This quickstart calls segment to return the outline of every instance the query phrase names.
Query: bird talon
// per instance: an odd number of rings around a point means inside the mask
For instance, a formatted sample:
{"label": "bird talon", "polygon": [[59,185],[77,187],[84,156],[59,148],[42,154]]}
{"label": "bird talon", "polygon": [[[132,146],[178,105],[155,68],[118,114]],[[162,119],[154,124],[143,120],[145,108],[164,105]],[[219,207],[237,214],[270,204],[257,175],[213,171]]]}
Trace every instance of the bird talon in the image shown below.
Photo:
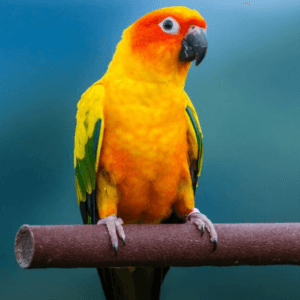
{"label": "bird talon", "polygon": [[205,232],[205,226],[203,225],[202,224],[201,228],[202,236]]}
{"label": "bird talon", "polygon": [[215,251],[216,250],[218,245],[217,234],[213,225],[211,221],[203,214],[196,208],[194,208],[192,212],[186,217],[186,223],[189,224],[195,224],[201,232],[203,236],[205,229],[207,230],[211,238],[211,242],[213,242],[213,251]]}
{"label": "bird talon", "polygon": [[115,252],[115,255],[117,255],[118,251],[118,244],[112,244],[112,246]]}
{"label": "bird talon", "polygon": [[217,249],[218,245],[218,240],[216,239],[212,239],[213,245],[214,243],[213,247],[213,251],[215,251]]}
{"label": "bird talon", "polygon": [[125,236],[124,230],[122,224],[123,224],[123,220],[115,215],[112,215],[100,220],[99,220],[97,224],[99,225],[104,224],[107,226],[108,232],[111,239],[112,246],[115,252],[115,255],[117,255],[118,249],[118,236],[120,237],[123,243],[123,245],[126,245]]}

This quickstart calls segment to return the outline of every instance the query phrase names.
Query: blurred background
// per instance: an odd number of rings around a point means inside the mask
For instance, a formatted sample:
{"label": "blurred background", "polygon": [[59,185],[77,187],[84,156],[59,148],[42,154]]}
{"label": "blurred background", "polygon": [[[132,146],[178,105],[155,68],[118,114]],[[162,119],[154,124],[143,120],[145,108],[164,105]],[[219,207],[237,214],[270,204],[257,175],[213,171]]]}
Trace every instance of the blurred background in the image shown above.
{"label": "blurred background", "polygon": [[[192,99],[198,113],[204,134],[204,164],[196,199],[196,206],[215,223],[274,222],[300,222],[300,54],[300,2],[289,0],[259,0],[248,2],[240,0],[187,0],[183,1],[91,0],[0,0],[0,182],[1,198],[0,299],[105,299],[95,269],[72,269],[22,270],[15,260],[13,244],[16,232],[22,224],[40,225],[69,224],[80,224],[81,220],[75,196],[73,161],[73,140],[75,125],[76,105],[82,93],[105,73],[123,29],[148,12],[165,6],[184,5],[198,10],[208,23],[208,53],[199,67],[192,66],[186,84],[186,90]],[[246,267],[233,267],[171,268],[162,289],[162,299],[262,299],[300,299],[300,268],[293,266]]]}

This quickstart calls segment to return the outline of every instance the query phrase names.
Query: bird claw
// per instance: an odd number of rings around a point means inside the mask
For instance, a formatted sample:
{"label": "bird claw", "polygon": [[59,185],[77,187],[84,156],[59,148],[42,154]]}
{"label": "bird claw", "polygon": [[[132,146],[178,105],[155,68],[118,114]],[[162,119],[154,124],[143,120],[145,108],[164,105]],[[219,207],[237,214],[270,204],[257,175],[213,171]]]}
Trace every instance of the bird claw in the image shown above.
{"label": "bird claw", "polygon": [[201,227],[202,236],[204,234],[205,230],[205,226],[203,224]]}
{"label": "bird claw", "polygon": [[218,240],[217,239],[213,239],[212,241],[214,245],[213,247],[213,251],[215,251],[217,249],[218,245]]}
{"label": "bird claw", "polygon": [[112,246],[114,249],[115,255],[117,255],[118,249],[118,244],[112,244]]}
{"label": "bird claw", "polygon": [[214,252],[217,248],[218,244],[218,239],[216,231],[213,224],[212,223],[205,215],[200,213],[200,211],[196,208],[194,208],[192,212],[186,217],[186,224],[195,224],[202,233],[203,234],[206,228],[209,233],[211,238],[211,242],[213,242],[213,250]]}
{"label": "bird claw", "polygon": [[118,249],[118,236],[120,237],[124,245],[126,245],[125,235],[124,230],[122,224],[123,224],[123,220],[120,218],[118,218],[114,215],[112,215],[98,221],[97,225],[105,224],[107,227],[111,239],[113,250],[114,248],[115,254],[116,255],[117,255]]}

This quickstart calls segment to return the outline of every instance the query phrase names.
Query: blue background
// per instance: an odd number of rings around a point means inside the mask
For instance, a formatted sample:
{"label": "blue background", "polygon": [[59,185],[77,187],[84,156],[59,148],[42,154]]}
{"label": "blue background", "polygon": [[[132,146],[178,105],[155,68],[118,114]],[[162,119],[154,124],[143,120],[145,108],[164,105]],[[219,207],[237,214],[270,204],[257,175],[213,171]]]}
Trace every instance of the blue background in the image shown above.
{"label": "blue background", "polygon": [[[195,204],[216,223],[273,222],[300,222],[300,216],[300,138],[300,37],[300,2],[288,0],[280,1],[258,0],[246,6],[242,0],[128,1],[63,1],[54,0],[2,1],[0,5],[0,186],[1,196],[0,299],[104,299],[95,269],[51,270],[22,270],[16,262],[13,249],[15,233],[22,224],[42,225],[51,224],[79,224],[81,220],[76,201],[73,165],[73,140],[75,125],[76,105],[82,93],[105,73],[123,29],[148,12],[165,6],[184,5],[197,9],[207,21],[209,46],[207,56],[198,68],[192,67],[187,80],[186,89],[194,103],[199,116],[204,134],[204,164]],[[196,299],[300,299],[300,268],[293,266],[246,267],[232,267],[172,268],[162,288],[162,299],[185,299],[190,296]]]}

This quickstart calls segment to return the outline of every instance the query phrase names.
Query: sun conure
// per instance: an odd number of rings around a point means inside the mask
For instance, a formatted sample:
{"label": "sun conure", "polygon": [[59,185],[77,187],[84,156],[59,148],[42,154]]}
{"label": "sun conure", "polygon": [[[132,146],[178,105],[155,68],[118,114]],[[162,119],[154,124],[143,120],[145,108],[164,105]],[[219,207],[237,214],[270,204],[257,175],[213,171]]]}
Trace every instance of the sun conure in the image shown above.
{"label": "sun conure", "polygon": [[[206,22],[198,12],[185,7],[168,7],[151,12],[138,20],[126,29],[104,76],[90,87],[82,96],[78,104],[74,159],[78,202],[84,223],[91,224],[106,224],[111,238],[113,248],[117,251],[119,236],[125,245],[125,236],[122,224],[154,224],[176,222],[186,222],[194,224],[203,232],[207,228],[216,249],[217,243],[217,235],[213,225],[195,206],[194,195],[201,170],[203,149],[201,129],[195,109],[184,89],[187,74],[193,60],[198,66],[207,52]],[[98,269],[106,299],[159,299],[161,284],[169,268],[142,268],[128,269],[105,268]]]}

